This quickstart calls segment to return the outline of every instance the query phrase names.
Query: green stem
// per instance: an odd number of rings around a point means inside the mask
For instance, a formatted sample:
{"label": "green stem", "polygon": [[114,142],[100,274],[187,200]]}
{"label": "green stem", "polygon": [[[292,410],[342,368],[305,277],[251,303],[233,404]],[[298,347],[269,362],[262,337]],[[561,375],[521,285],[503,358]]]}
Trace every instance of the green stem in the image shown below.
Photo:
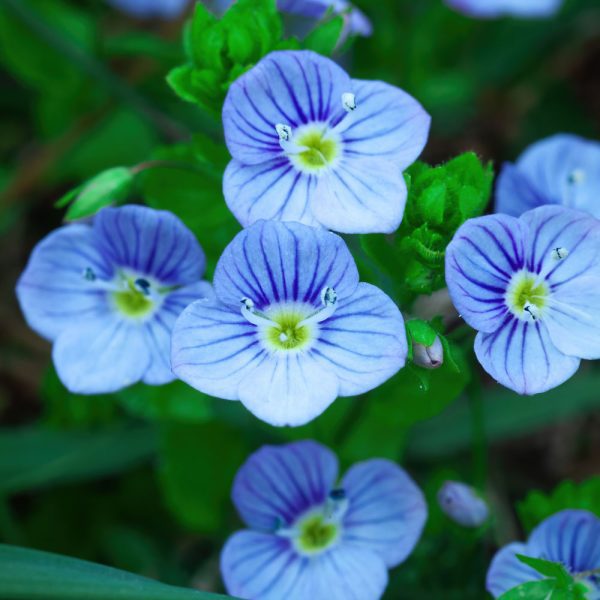
{"label": "green stem", "polygon": [[488,462],[487,439],[485,427],[483,395],[483,390],[481,380],[477,375],[477,371],[474,367],[472,371],[473,375],[467,387],[467,393],[469,400],[471,416],[472,441],[473,463],[473,482],[478,489],[485,489],[487,481]]}
{"label": "green stem", "polygon": [[4,496],[0,496],[0,536],[5,543],[19,545],[23,543],[23,536],[13,516],[11,507],[8,498]]}
{"label": "green stem", "polygon": [[184,127],[153,107],[144,97],[140,95],[125,82],[92,56],[83,51],[79,46],[47,24],[43,19],[22,0],[2,0],[2,2],[14,16],[49,45],[69,60],[83,72],[99,83],[116,99],[128,105],[160,130],[166,138],[177,140],[187,138],[187,131]]}

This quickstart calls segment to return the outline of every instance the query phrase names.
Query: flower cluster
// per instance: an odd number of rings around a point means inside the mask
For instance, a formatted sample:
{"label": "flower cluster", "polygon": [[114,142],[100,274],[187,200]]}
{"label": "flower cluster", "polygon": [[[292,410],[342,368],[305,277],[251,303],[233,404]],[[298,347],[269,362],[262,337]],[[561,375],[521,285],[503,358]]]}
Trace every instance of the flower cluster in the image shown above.
{"label": "flower cluster", "polygon": [[405,561],[419,539],[427,517],[427,509],[422,492],[401,468],[388,460],[374,459],[353,465],[338,483],[338,460],[329,449],[313,441],[302,441],[279,447],[265,446],[249,457],[236,476],[232,496],[240,516],[249,528],[234,534],[225,545],[221,558],[221,569],[228,592],[238,597],[265,600],[345,599],[378,600],[387,585],[387,570]]}

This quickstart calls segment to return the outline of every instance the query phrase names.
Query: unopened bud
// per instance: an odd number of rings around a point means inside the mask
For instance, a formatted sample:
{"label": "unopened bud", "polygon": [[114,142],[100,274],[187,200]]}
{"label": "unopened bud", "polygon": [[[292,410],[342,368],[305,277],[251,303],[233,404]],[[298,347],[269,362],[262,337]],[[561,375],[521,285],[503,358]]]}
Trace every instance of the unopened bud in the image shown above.
{"label": "unopened bud", "polygon": [[487,519],[489,515],[489,510],[487,504],[477,493],[473,488],[460,482],[446,481],[438,493],[438,502],[443,512],[451,519],[460,525],[467,527],[476,528],[483,524]]}
{"label": "unopened bud", "polygon": [[436,336],[434,342],[429,347],[419,343],[413,343],[413,362],[419,366],[428,369],[436,369],[443,365],[444,357],[444,350],[439,336]]}

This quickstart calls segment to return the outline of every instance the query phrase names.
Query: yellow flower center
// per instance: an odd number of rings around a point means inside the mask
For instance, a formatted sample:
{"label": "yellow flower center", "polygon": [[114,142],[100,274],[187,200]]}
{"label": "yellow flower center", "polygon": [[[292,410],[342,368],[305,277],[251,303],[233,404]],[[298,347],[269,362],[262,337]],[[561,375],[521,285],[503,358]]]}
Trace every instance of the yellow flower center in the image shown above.
{"label": "yellow flower center", "polygon": [[308,344],[312,338],[312,327],[308,325],[299,326],[300,322],[304,320],[307,315],[299,311],[290,309],[273,311],[268,314],[269,319],[278,325],[276,326],[266,327],[265,336],[267,344],[273,348],[279,350],[287,350],[300,349]]}
{"label": "yellow flower center", "polygon": [[127,286],[125,290],[113,293],[113,299],[117,309],[127,317],[136,318],[142,317],[151,312],[154,307],[154,303],[143,290],[137,287],[133,278],[127,278]]}
{"label": "yellow flower center", "polygon": [[506,295],[506,301],[509,308],[515,315],[520,317],[538,319],[540,312],[546,306],[549,293],[548,287],[545,282],[539,281],[535,275],[527,272],[522,272],[515,275],[508,288]]}
{"label": "yellow flower center", "polygon": [[334,543],[339,536],[339,527],[334,523],[326,522],[323,515],[315,514],[308,517],[298,525],[299,535],[296,541],[298,547],[300,551],[306,554],[315,554],[324,551]]}
{"label": "yellow flower center", "polygon": [[330,165],[336,159],[339,154],[339,145],[337,141],[331,137],[326,137],[323,131],[317,128],[312,128],[303,132],[299,132],[295,139],[296,145],[307,148],[295,156],[295,157],[301,169],[315,171],[320,170]]}

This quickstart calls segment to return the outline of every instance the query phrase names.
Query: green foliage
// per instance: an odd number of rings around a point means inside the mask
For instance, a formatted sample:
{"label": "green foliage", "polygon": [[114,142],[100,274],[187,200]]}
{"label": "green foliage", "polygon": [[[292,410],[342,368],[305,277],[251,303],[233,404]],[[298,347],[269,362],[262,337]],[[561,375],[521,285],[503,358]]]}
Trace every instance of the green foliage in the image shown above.
{"label": "green foliage", "polygon": [[596,514],[600,517],[600,476],[594,476],[578,484],[571,481],[564,481],[550,493],[546,494],[539,491],[531,491],[524,500],[517,504],[517,511],[521,522],[525,530],[529,532],[542,521],[553,514],[565,509],[580,509],[587,510]]}
{"label": "green foliage", "polygon": [[196,103],[214,114],[219,114],[224,98],[231,83],[265,55],[274,50],[295,48],[298,44],[292,40],[285,42],[281,41],[283,30],[281,18],[276,9],[275,0],[238,0],[225,14],[220,20],[213,16],[201,2],[197,3],[193,17],[186,30],[184,40],[188,63],[171,70],[167,79],[169,84],[182,99]]}
{"label": "green foliage", "polygon": [[58,555],[5,545],[0,545],[0,578],[2,585],[0,596],[3,600],[105,600],[109,598],[113,600],[215,600],[228,598],[225,596],[169,586],[156,581],[100,565]]}
{"label": "green foliage", "polygon": [[69,221],[80,219],[93,215],[103,207],[119,203],[127,198],[133,186],[135,176],[132,170],[126,167],[113,167],[95,176],[77,188],[70,191],[57,202],[56,206],[60,208],[70,205],[64,218]]}
{"label": "green foliage", "polygon": [[408,197],[404,216],[400,229],[393,235],[362,235],[362,245],[367,253],[394,283],[394,291],[402,305],[408,305],[419,294],[429,294],[445,286],[444,267],[445,249],[460,225],[468,219],[481,215],[488,204],[492,188],[493,172],[491,164],[483,165],[474,153],[468,152],[440,166],[434,167],[418,162],[408,169],[406,176],[408,188]]}
{"label": "green foliage", "polygon": [[339,15],[323,22],[309,33],[307,37],[302,41],[303,48],[316,52],[323,55],[330,56],[336,48],[340,40],[344,26],[344,18]]}
{"label": "green foliage", "polygon": [[222,423],[212,422],[199,425],[170,424],[164,426],[162,434],[160,476],[167,504],[175,516],[187,527],[195,531],[213,534],[224,530],[230,510],[230,491],[234,476],[249,451],[238,431]]}

